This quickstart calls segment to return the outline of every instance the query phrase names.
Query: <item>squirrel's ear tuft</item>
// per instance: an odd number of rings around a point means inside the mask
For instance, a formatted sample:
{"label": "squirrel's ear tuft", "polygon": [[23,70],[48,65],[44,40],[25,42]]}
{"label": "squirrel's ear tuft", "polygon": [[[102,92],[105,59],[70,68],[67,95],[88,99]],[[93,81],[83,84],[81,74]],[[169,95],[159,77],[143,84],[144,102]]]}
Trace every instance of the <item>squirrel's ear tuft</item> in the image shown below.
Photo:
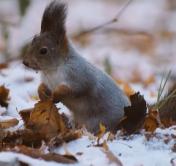
{"label": "squirrel's ear tuft", "polygon": [[67,6],[63,3],[56,0],[54,0],[47,6],[44,12],[41,24],[41,33],[48,32],[52,32],[56,35],[65,35],[65,22],[67,10]]}

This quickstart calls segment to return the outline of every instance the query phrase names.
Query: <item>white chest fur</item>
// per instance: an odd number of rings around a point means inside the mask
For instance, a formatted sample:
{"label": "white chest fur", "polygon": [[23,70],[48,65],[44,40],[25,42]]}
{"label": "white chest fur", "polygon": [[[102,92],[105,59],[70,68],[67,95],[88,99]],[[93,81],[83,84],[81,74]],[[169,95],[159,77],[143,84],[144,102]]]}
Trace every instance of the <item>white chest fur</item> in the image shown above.
{"label": "white chest fur", "polygon": [[64,72],[64,68],[62,67],[58,67],[57,70],[47,71],[42,71],[42,76],[41,74],[42,80],[42,82],[47,85],[49,89],[53,91],[57,86],[64,82],[65,82]]}

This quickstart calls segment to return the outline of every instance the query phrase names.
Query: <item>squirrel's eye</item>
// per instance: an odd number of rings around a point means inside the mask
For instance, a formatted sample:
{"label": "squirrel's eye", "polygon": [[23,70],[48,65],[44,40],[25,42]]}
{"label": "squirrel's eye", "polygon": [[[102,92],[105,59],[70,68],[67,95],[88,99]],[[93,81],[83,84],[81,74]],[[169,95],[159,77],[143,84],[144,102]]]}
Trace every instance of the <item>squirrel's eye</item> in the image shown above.
{"label": "squirrel's eye", "polygon": [[47,47],[42,47],[41,49],[40,47],[40,52],[39,50],[40,54],[45,55],[43,54],[47,54],[48,50]]}

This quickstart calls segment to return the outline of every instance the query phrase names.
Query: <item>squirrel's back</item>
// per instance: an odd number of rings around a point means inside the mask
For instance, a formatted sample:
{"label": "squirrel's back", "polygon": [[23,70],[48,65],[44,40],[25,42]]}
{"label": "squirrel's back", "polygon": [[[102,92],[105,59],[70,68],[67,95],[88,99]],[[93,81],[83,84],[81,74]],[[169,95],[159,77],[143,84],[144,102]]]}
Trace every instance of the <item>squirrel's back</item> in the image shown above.
{"label": "squirrel's back", "polygon": [[[127,97],[123,92],[116,84],[107,74],[91,64],[84,59],[83,57],[79,56],[77,52],[71,47],[70,55],[65,66],[65,70],[66,80],[76,89],[84,89],[84,91],[80,97],[75,98],[74,104],[71,104],[70,108],[74,113],[75,117],[78,121],[82,121],[88,123],[88,125],[94,127],[89,130],[97,130],[94,126],[98,127],[100,122],[104,124],[109,129],[113,129],[120,119],[123,117],[124,111],[123,111],[125,106],[129,105],[129,101]],[[65,105],[69,106],[69,101],[66,101]],[[94,122],[97,125],[93,125]],[[81,100],[76,100],[79,98]],[[70,102],[73,103],[73,101]]]}

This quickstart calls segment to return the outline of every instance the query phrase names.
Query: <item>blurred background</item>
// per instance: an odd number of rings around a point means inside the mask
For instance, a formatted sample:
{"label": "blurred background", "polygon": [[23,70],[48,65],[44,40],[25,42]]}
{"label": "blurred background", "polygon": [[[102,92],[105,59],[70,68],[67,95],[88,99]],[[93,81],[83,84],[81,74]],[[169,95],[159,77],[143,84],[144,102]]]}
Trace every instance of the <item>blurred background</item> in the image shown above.
{"label": "blurred background", "polygon": [[[168,70],[172,70],[172,74],[171,79],[175,79],[176,75],[176,26],[176,0],[133,0],[123,12],[117,21],[96,31],[88,33],[84,33],[85,31],[102,24],[115,18],[121,8],[125,5],[126,1],[122,0],[67,0],[68,6],[68,18],[66,23],[67,33],[70,38],[81,55],[110,74],[118,83],[125,82],[139,84],[145,87],[160,82],[160,79],[163,73],[168,72]],[[46,6],[51,0],[0,0],[0,63],[5,63],[14,59],[18,59],[23,55],[27,43],[30,42],[34,35],[40,32],[40,26],[42,14]]]}

